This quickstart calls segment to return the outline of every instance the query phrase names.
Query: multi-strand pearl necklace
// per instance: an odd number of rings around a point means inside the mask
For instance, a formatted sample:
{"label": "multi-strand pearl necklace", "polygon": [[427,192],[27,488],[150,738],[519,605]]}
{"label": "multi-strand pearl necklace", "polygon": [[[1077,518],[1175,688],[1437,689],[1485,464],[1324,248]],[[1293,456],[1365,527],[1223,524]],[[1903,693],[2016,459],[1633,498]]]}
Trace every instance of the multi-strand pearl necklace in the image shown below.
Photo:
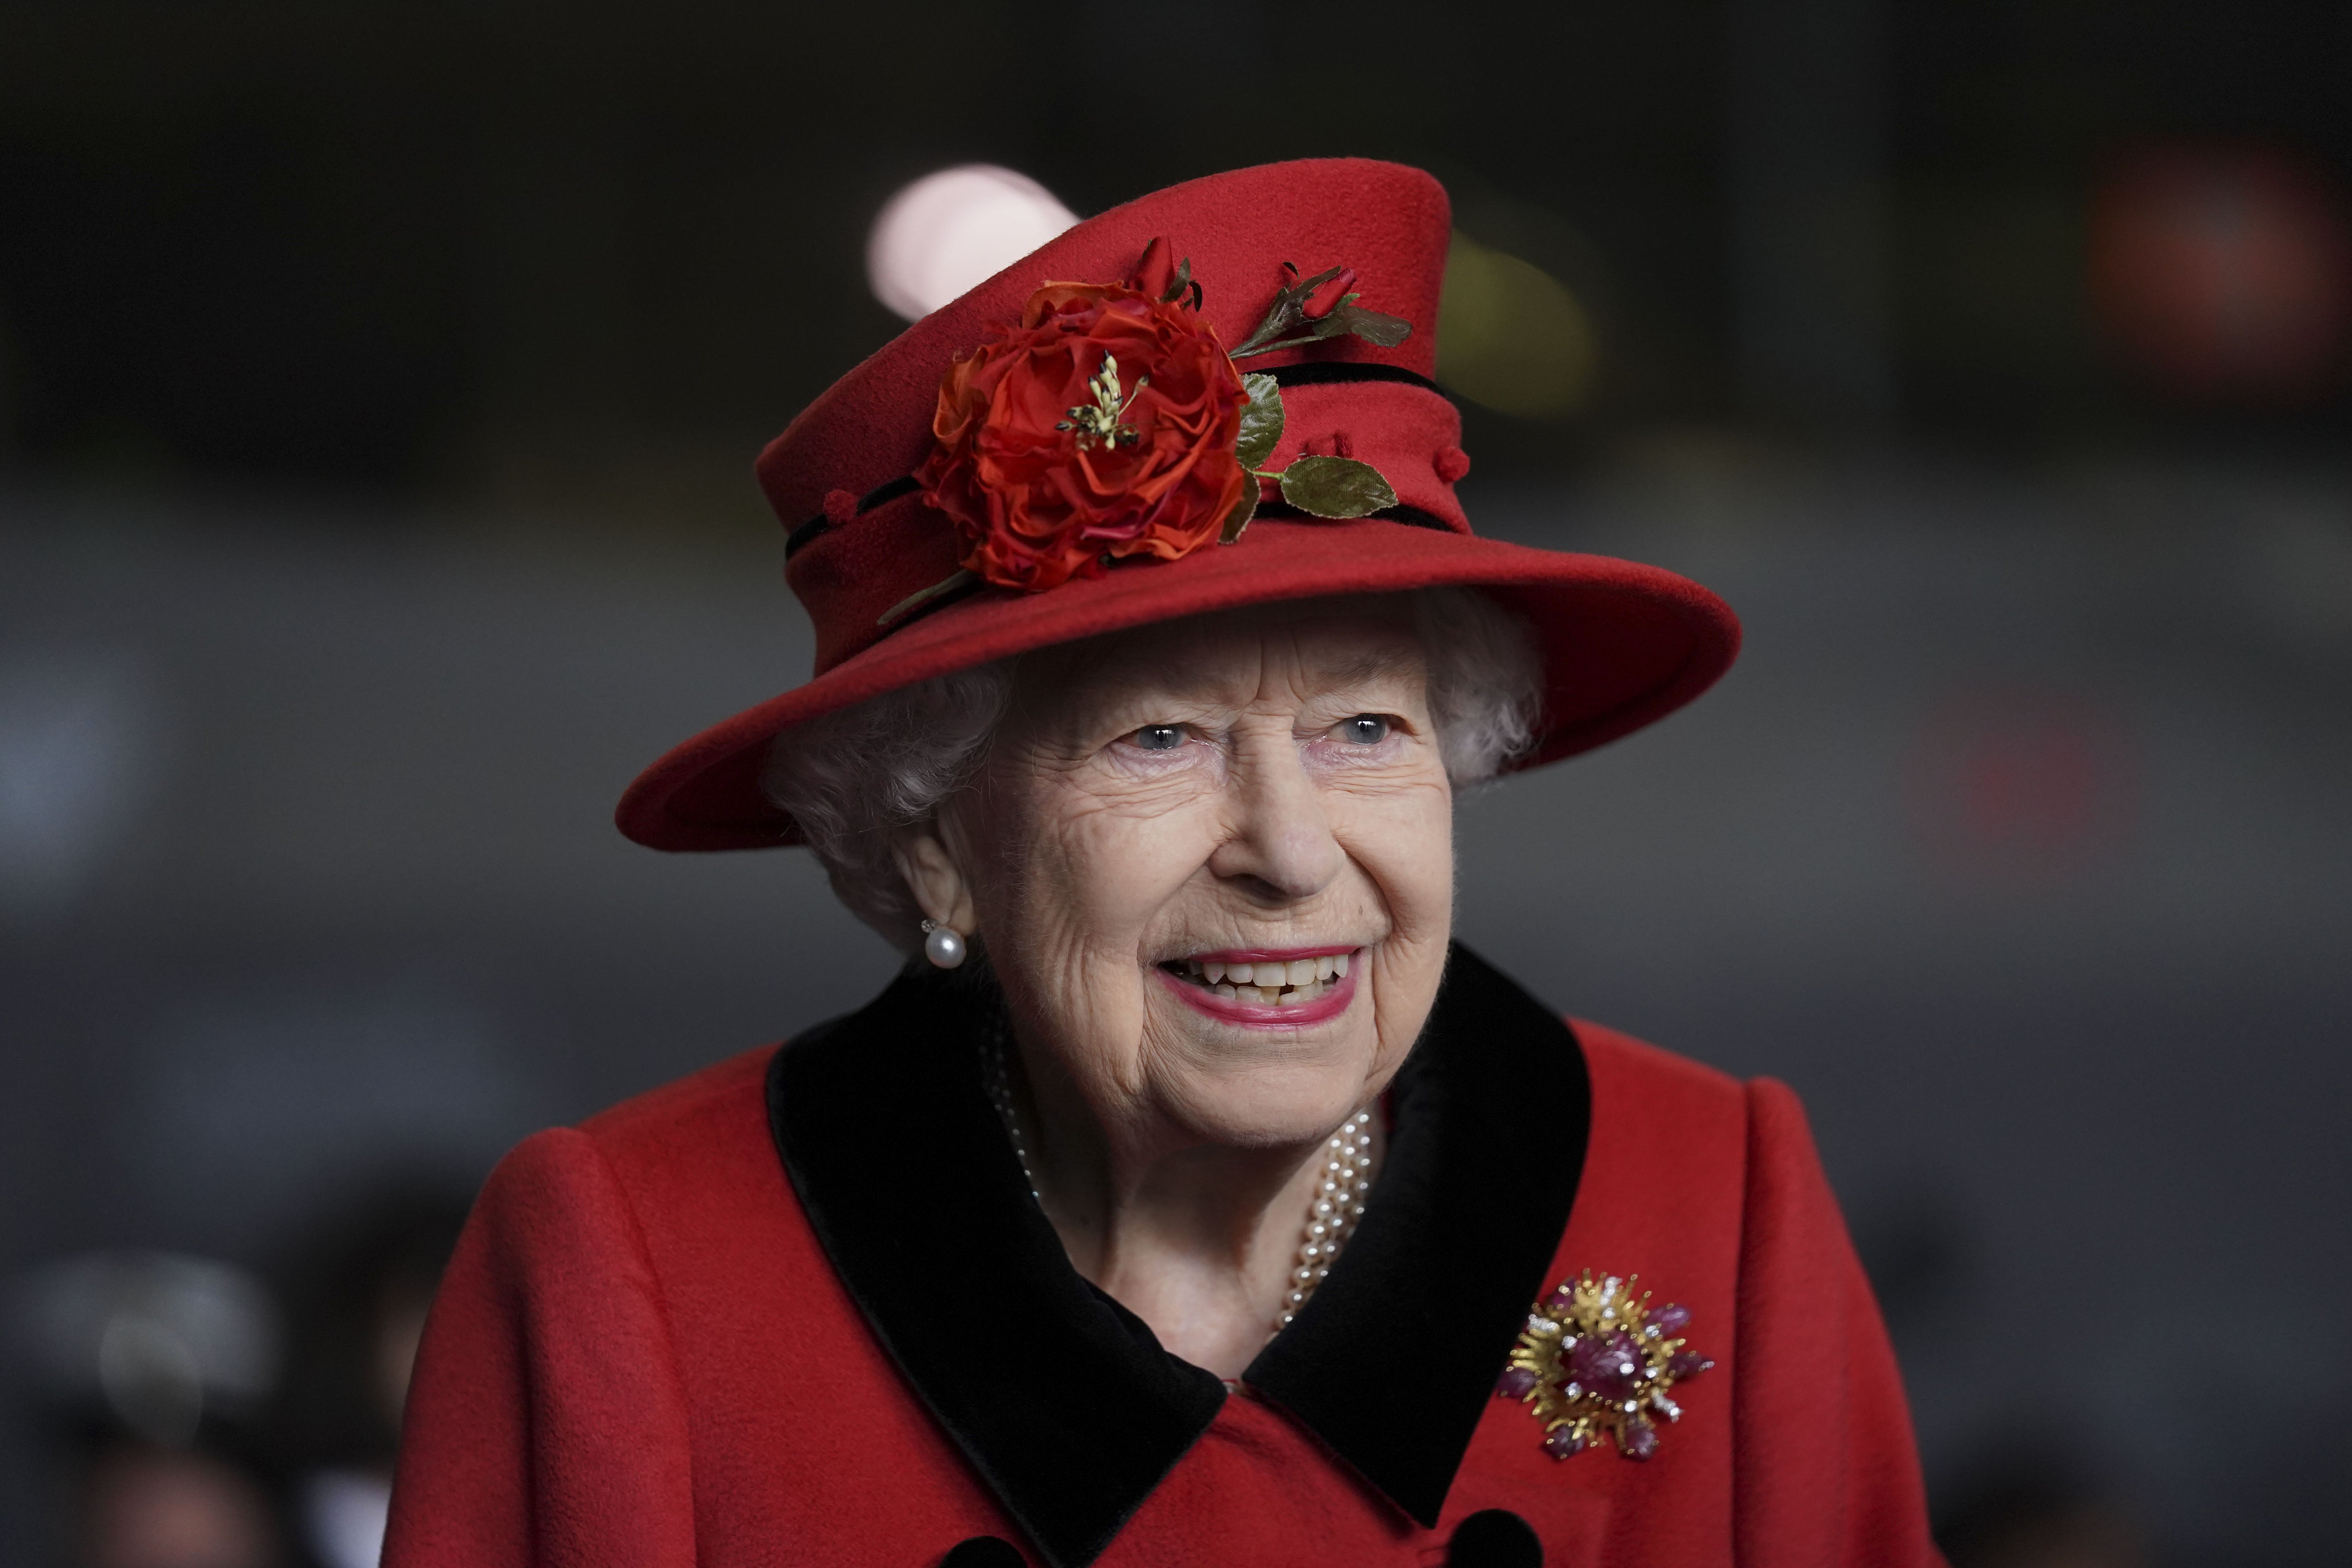
{"label": "multi-strand pearl necklace", "polygon": [[1023,1131],[1011,1089],[1008,1061],[1010,1053],[1000,1039],[992,1044],[987,1050],[985,1079],[987,1091],[1007,1135],[1033,1198],[1042,1205],[1042,1199],[1027,1158]]}
{"label": "multi-strand pearl necklace", "polygon": [[[1328,1273],[1332,1264],[1365,1213],[1371,1181],[1372,1142],[1370,1110],[1354,1114],[1326,1143],[1324,1165],[1305,1226],[1283,1308],[1270,1331],[1276,1332],[1288,1326]],[[1007,1050],[1001,1041],[989,1049],[984,1079],[988,1094],[1003,1123],[1033,1198],[1043,1204],[1027,1156],[1023,1129],[1012,1090]]]}
{"label": "multi-strand pearl necklace", "polygon": [[1372,1137],[1370,1130],[1370,1111],[1366,1109],[1351,1118],[1327,1142],[1323,1172],[1307,1221],[1290,1289],[1273,1331],[1287,1327],[1330,1270],[1330,1267],[1364,1213],[1370,1185]]}

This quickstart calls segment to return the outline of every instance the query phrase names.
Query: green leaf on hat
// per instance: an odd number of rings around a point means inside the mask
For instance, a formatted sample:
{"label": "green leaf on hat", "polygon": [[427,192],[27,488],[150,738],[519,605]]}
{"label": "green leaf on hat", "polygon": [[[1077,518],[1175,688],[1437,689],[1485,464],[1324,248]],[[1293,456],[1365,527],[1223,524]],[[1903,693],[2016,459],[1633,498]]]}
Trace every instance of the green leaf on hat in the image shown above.
{"label": "green leaf on hat", "polygon": [[932,601],[954,593],[979,581],[977,574],[967,569],[959,569],[942,581],[908,595],[877,616],[877,626],[887,627]]}
{"label": "green leaf on hat", "polygon": [[[1332,334],[1319,330],[1323,322],[1306,323],[1305,305],[1316,289],[1339,276],[1345,268],[1336,267],[1278,290],[1265,318],[1247,338],[1229,351],[1229,357],[1237,359]],[[1283,342],[1284,334],[1304,323],[1308,327],[1308,336]]]}
{"label": "green leaf on hat", "polygon": [[1332,520],[1360,517],[1396,504],[1397,497],[1390,485],[1373,466],[1352,459],[1324,456],[1309,456],[1296,460],[1280,474],[1280,486],[1285,501],[1312,515]]}
{"label": "green leaf on hat", "polygon": [[1243,495],[1226,517],[1221,529],[1220,543],[1232,544],[1240,541],[1259,503],[1261,492],[1261,482],[1253,475],[1246,479]]}
{"label": "green leaf on hat", "polygon": [[1410,322],[1402,318],[1365,309],[1353,303],[1354,295],[1333,310],[1328,318],[1341,322],[1347,330],[1381,348],[1393,347],[1404,341],[1412,330]]}
{"label": "green leaf on hat", "polygon": [[1242,411],[1236,455],[1244,468],[1255,468],[1268,460],[1284,430],[1285,414],[1278,386],[1273,375],[1254,372],[1241,378],[1250,402]]}
{"label": "green leaf on hat", "polygon": [[[1161,303],[1171,303],[1181,300],[1186,292],[1197,287],[1192,275],[1190,260],[1188,257],[1181,259],[1172,273],[1170,284],[1160,298]],[[1196,298],[1195,308],[1200,303]]]}
{"label": "green leaf on hat", "polygon": [[1228,353],[1234,359],[1304,346],[1352,332],[1379,347],[1391,348],[1404,341],[1413,329],[1404,319],[1364,308],[1357,303],[1360,294],[1350,291],[1321,316],[1309,319],[1305,310],[1315,290],[1347,270],[1335,267],[1279,289],[1260,326]]}

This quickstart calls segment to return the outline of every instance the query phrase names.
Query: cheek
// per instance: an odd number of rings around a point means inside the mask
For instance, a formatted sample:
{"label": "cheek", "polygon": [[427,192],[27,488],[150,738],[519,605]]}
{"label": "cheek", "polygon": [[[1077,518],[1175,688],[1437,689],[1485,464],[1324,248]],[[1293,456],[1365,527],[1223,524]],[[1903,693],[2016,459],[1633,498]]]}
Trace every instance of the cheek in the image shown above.
{"label": "cheek", "polygon": [[1454,881],[1451,795],[1442,783],[1431,788],[1378,795],[1351,802],[1345,825],[1350,855],[1372,883],[1391,923],[1374,973],[1372,1019],[1381,1073],[1393,1071],[1418,1037],[1442,980],[1451,931]]}
{"label": "cheek", "polygon": [[1157,802],[1150,811],[1126,809],[1074,792],[1064,796],[1047,793],[1031,803],[1025,845],[1017,853],[1019,893],[1007,909],[1021,941],[1033,944],[1037,962],[1066,966],[1090,957],[1130,963],[1155,918],[1204,864],[1214,845],[1209,816],[1196,803]]}
{"label": "cheek", "polygon": [[1099,812],[1076,817],[1061,825],[1055,858],[1064,886],[1060,895],[1097,943],[1124,957],[1132,952],[1157,911],[1187,882],[1203,858],[1183,813],[1145,818]]}
{"label": "cheek", "polygon": [[1454,868],[1450,792],[1441,783],[1433,786],[1349,796],[1333,815],[1334,824],[1351,857],[1380,889],[1399,939],[1409,942],[1443,942],[1449,935]]}
{"label": "cheek", "polygon": [[1028,824],[1031,833],[1017,857],[1005,857],[1009,874],[981,910],[992,956],[1024,1029],[1061,1058],[1090,1100],[1123,1100],[1142,1091],[1151,979],[1139,964],[1147,942],[1209,854],[1202,810],[1177,809],[1149,816],[1095,809],[1038,812]]}

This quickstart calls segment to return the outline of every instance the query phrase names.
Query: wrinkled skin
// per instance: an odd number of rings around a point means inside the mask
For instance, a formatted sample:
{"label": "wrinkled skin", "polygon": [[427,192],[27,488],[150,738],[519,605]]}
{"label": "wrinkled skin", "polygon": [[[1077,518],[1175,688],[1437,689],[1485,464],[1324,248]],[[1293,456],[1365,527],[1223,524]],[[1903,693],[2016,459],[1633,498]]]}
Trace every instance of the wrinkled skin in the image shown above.
{"label": "wrinkled skin", "polygon": [[[1045,1206],[1078,1269],[1143,1318],[1173,1352],[1234,1378],[1262,1347],[1281,1309],[1328,1136],[1390,1082],[1428,1016],[1442,972],[1453,907],[1452,796],[1424,698],[1425,664],[1402,601],[1354,598],[1271,605],[1161,624],[1031,655],[1020,663],[1009,710],[976,783],[900,846],[899,862],[924,912],[977,938],[1002,982],[1013,1015],[1034,1168]],[[1160,966],[1194,954],[1350,946],[1354,995],[1339,1016],[1303,1026],[1248,1026],[1204,1015]]]}

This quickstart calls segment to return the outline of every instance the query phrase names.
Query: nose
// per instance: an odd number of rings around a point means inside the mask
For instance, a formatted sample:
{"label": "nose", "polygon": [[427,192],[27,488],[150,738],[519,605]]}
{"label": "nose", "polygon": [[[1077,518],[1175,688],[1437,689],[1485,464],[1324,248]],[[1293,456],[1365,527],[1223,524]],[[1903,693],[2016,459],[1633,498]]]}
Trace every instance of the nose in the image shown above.
{"label": "nose", "polygon": [[1252,736],[1237,743],[1226,786],[1231,795],[1230,832],[1207,862],[1212,872],[1266,903],[1296,902],[1320,893],[1339,875],[1343,857],[1319,791],[1290,734]]}

